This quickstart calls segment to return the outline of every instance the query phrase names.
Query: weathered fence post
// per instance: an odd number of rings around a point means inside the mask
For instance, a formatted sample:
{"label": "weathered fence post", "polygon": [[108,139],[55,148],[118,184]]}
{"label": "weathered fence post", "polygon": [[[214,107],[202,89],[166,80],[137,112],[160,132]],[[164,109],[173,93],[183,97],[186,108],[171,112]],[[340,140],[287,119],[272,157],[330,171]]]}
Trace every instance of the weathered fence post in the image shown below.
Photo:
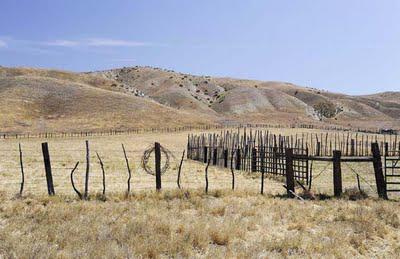
{"label": "weathered fence post", "polygon": [[21,179],[20,190],[19,194],[21,197],[23,192],[25,180],[24,171],[23,163],[22,150],[20,142],[19,145],[20,164],[21,174]]}
{"label": "weathered fence post", "polygon": [[318,142],[316,144],[316,156],[320,156],[321,144],[322,143]]}
{"label": "weathered fence post", "polygon": [[128,172],[127,187],[127,197],[130,193],[131,187],[131,182],[130,184],[131,178],[131,170],[130,168],[128,159],[124,145],[122,143],[122,147],[123,151],[126,164]]}
{"label": "weathered fence post", "polygon": [[184,149],[182,156],[179,167],[178,168],[177,184],[179,189],[181,189],[180,182],[181,171],[182,167],[185,154],[185,150]]}
{"label": "weathered fence post", "polygon": [[103,189],[102,194],[104,199],[105,199],[106,185],[105,174],[104,165],[98,153],[96,151],[96,154],[100,164],[102,172],[102,181]]}
{"label": "weathered fence post", "polygon": [[256,172],[257,168],[257,155],[256,151],[257,152],[256,148],[253,148],[252,150],[251,165],[251,172]]}
{"label": "weathered fence post", "polygon": [[224,151],[224,155],[223,153],[224,157],[224,167],[227,168],[228,166],[228,151],[226,148]]}
{"label": "weathered fence post", "polygon": [[277,147],[273,147],[273,152],[272,156],[273,164],[272,163],[273,170],[273,174],[277,175],[278,173],[278,160],[277,155],[278,149]]}
{"label": "weathered fence post", "polygon": [[378,143],[374,142],[376,143],[371,143],[371,149],[373,157],[373,163],[375,175],[377,190],[379,197],[384,199],[388,199],[387,193],[386,190],[386,185],[383,173],[381,157]]}
{"label": "weathered fence post", "polygon": [[156,190],[158,190],[158,192],[161,188],[161,150],[160,143],[156,142],[155,145],[155,161],[156,179]]}
{"label": "weathered fence post", "polygon": [[89,176],[90,166],[90,162],[89,145],[89,141],[87,140],[85,141],[86,147],[86,168],[85,181],[84,198],[84,199],[88,199]]}
{"label": "weathered fence post", "polygon": [[235,186],[235,177],[233,165],[233,155],[234,155],[232,152],[231,157],[230,166],[232,178],[232,190],[234,190]]}
{"label": "weathered fence post", "polygon": [[208,149],[205,145],[203,148],[203,154],[204,158],[203,156],[203,162],[206,163],[207,163],[208,159],[207,160],[208,156],[208,150],[206,149]]}
{"label": "weathered fence post", "polygon": [[384,144],[384,149],[385,147],[384,151],[384,155],[385,157],[389,156],[389,149],[388,144],[386,141]]}
{"label": "weathered fence post", "polygon": [[[236,161],[235,168],[236,170],[240,170],[241,168],[241,151],[242,150],[238,149],[236,151]],[[233,157],[233,154],[232,155]]]}
{"label": "weathered fence post", "polygon": [[44,163],[45,168],[47,185],[48,193],[50,196],[55,194],[53,182],[52,174],[50,157],[48,148],[48,144],[49,143],[46,142],[42,143],[42,151],[43,155]]}
{"label": "weathered fence post", "polygon": [[214,148],[213,151],[213,165],[216,166],[217,164],[217,148]]}
{"label": "weathered fence post", "polygon": [[341,163],[341,151],[337,150],[334,150],[333,153],[333,176],[334,192],[334,196],[339,197],[342,193],[342,182]]}
{"label": "weathered fence post", "polygon": [[293,149],[291,148],[289,148],[285,150],[286,162],[286,185],[288,197],[292,198],[294,197],[295,189],[294,173],[293,168]]}
{"label": "weathered fence post", "polygon": [[354,139],[351,139],[351,143],[349,144],[351,144],[350,149],[350,156],[354,156],[355,154],[355,143]]}
{"label": "weathered fence post", "polygon": [[207,165],[205,169],[205,180],[206,182],[205,191],[207,195],[209,187],[208,174],[208,170],[210,163],[211,160],[208,160]]}
{"label": "weathered fence post", "polygon": [[260,152],[261,164],[260,169],[261,167],[261,193],[263,196],[264,192],[264,185],[265,169],[265,156],[264,147],[261,147]]}

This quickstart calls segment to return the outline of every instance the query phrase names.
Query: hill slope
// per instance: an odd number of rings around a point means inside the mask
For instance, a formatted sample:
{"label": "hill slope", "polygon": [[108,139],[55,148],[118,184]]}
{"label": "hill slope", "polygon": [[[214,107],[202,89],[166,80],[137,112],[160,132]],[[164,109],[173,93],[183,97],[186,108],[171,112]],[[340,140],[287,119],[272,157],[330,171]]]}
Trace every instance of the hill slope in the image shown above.
{"label": "hill slope", "polygon": [[[327,92],[312,88],[298,86],[283,82],[265,82],[253,80],[244,80],[228,78],[213,78],[206,76],[195,76],[171,71],[148,67],[135,67],[96,72],[94,73],[104,78],[113,79],[124,85],[140,91],[150,98],[162,104],[181,110],[193,111],[215,115],[225,121],[244,122],[303,123],[324,123],[358,127],[400,127],[400,92],[392,93],[384,93],[366,96],[352,96]],[[116,92],[122,89],[116,87]]]}
{"label": "hill slope", "polygon": [[0,118],[0,132],[29,132],[62,131],[98,130],[117,129],[124,129],[136,127],[172,127],[176,125],[199,124],[207,124],[213,121],[205,117],[194,117],[186,112],[173,109],[159,104],[151,99],[138,97],[117,92],[105,90],[112,85],[114,81],[100,78],[95,76],[69,73],[65,72],[27,69],[10,69],[0,68],[0,107],[1,111]]}
{"label": "hill slope", "polygon": [[196,76],[148,67],[137,67],[85,73],[76,73],[52,70],[24,68],[8,68],[0,67],[0,126],[0,132],[28,132],[126,129],[136,127],[167,127],[219,123],[307,123],[334,124],[358,127],[400,127],[400,92],[384,93],[365,96],[351,96],[326,92],[311,88],[300,87],[289,83],[279,82],[266,82],[225,78],[213,78],[206,76]]}

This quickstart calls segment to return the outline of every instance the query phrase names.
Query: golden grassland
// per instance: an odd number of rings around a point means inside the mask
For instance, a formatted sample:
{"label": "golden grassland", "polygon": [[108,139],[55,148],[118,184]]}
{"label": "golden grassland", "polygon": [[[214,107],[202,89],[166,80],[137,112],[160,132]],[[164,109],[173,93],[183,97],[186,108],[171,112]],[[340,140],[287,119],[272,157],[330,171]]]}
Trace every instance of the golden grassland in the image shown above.
{"label": "golden grassland", "polygon": [[149,191],[136,193],[127,199],[122,195],[113,195],[105,202],[98,200],[82,201],[66,196],[25,198],[12,200],[1,197],[0,212],[1,218],[0,229],[0,254],[6,257],[26,257],[55,258],[78,257],[104,258],[141,257],[157,258],[170,257],[238,257],[332,257],[347,258],[351,256],[364,257],[395,257],[400,251],[400,225],[398,203],[369,199],[357,201],[340,200],[306,201],[291,200],[269,196],[263,196],[244,191],[212,191],[206,196],[202,190],[165,190],[159,193]]}
{"label": "golden grassland", "polygon": [[[399,207],[397,201],[383,201],[376,198],[372,164],[355,164],[343,165],[343,183],[346,193],[342,198],[321,199],[332,194],[332,166],[325,163],[314,164],[314,179],[312,191],[323,194],[320,199],[304,201],[285,199],[281,179],[265,179],[265,195],[259,195],[260,175],[241,172],[236,172],[236,190],[231,192],[231,174],[229,170],[209,166],[210,193],[204,194],[204,164],[185,160],[182,172],[182,190],[178,190],[176,185],[177,167],[182,152],[185,148],[187,132],[170,134],[145,134],[105,137],[94,137],[89,139],[91,152],[90,201],[80,201],[72,190],[69,177],[71,169],[77,161],[81,162],[76,175],[77,186],[82,190],[85,165],[84,138],[48,139],[52,162],[56,195],[48,198],[40,145],[43,139],[7,140],[0,142],[0,257],[26,257],[53,258],[86,257],[96,258],[127,257],[163,258],[168,257],[295,257],[395,257],[400,251],[400,230]],[[154,176],[146,174],[140,166],[141,153],[157,140],[176,156],[171,161],[171,169],[163,175],[163,190],[156,193]],[[22,197],[17,196],[20,179],[18,153],[18,141],[22,145],[25,174],[25,189]],[[121,144],[125,144],[133,174],[131,195],[125,196],[127,175]],[[354,189],[357,185],[355,174],[348,166],[362,176],[361,187],[370,197],[352,202]],[[106,202],[101,197],[101,171],[95,152],[102,157],[106,171]],[[290,133],[294,130],[288,129],[279,132]]]}

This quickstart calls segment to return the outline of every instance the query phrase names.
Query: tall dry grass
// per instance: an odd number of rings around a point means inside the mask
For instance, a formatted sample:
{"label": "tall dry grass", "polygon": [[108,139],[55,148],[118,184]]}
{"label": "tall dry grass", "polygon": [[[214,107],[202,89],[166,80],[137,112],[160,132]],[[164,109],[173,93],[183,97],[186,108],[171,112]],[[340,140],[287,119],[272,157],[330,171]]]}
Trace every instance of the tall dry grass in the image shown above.
{"label": "tall dry grass", "polygon": [[202,190],[172,190],[159,192],[143,191],[127,198],[122,195],[111,195],[106,202],[93,198],[89,201],[81,201],[72,196],[8,198],[0,194],[0,255],[7,258],[68,258],[73,257],[106,258],[125,258],[142,257],[146,258],[195,257],[263,258],[270,257],[332,257],[347,258],[352,256],[361,257],[395,257],[400,251],[399,239],[400,231],[399,207],[392,202],[369,199],[357,201],[340,200],[310,201],[304,202],[269,196],[262,196],[248,191],[213,191],[206,196]]}
{"label": "tall dry grass", "polygon": [[[186,133],[171,134],[143,134],[132,136],[97,137],[89,139],[92,152],[90,187],[91,198],[88,202],[78,200],[72,189],[69,179],[69,170],[78,160],[84,164],[84,139],[53,139],[49,141],[57,197],[46,197],[46,183],[41,155],[40,144],[43,139],[22,140],[26,178],[25,194],[20,198],[14,197],[19,189],[18,153],[6,151],[17,148],[18,140],[9,140],[0,142],[0,161],[0,258],[69,258],[74,257],[97,258],[121,258],[218,257],[238,258],[301,257],[395,257],[400,252],[399,207],[396,202],[376,200],[375,196],[372,166],[367,164],[361,166],[349,165],[363,176],[362,187],[370,197],[355,201],[348,200],[361,197],[352,191],[357,184],[354,172],[343,164],[343,185],[348,190],[343,198],[311,201],[289,200],[280,195],[285,193],[279,178],[266,179],[264,196],[259,195],[260,175],[236,172],[237,189],[233,192],[229,190],[231,177],[229,170],[213,167],[209,168],[210,192],[207,196],[204,192],[204,164],[185,160],[182,173],[182,185],[185,190],[176,190],[176,159],[172,162],[172,167],[163,177],[163,190],[159,193],[153,191],[155,184],[154,177],[144,173],[140,167],[141,154],[146,147],[158,141],[172,151],[178,159],[186,144]],[[332,170],[330,166],[313,181],[313,191],[332,195]],[[125,144],[133,172],[131,196],[125,197],[127,173],[121,143]],[[94,151],[101,155],[106,167],[107,189],[105,202],[100,199],[101,185],[101,172]],[[83,184],[84,166],[76,174],[77,185],[81,188]],[[314,164],[314,177],[325,168],[326,164]]]}

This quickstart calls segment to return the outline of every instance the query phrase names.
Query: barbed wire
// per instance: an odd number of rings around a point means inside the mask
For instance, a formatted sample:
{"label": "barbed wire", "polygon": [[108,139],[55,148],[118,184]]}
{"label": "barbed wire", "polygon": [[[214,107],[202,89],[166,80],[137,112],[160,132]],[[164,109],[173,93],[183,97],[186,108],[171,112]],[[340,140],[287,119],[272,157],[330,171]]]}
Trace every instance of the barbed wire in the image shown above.
{"label": "barbed wire", "polygon": [[[151,175],[155,175],[155,171],[153,171],[149,165],[149,162],[151,155],[155,150],[155,146],[151,145],[143,152],[143,156],[142,158],[141,165],[145,172]],[[160,150],[163,155],[164,153],[165,158],[161,161],[165,161],[163,166],[161,168],[161,174],[163,174],[169,169],[170,165],[170,158],[175,158],[175,157],[171,151],[164,147],[165,146],[160,145]]]}

